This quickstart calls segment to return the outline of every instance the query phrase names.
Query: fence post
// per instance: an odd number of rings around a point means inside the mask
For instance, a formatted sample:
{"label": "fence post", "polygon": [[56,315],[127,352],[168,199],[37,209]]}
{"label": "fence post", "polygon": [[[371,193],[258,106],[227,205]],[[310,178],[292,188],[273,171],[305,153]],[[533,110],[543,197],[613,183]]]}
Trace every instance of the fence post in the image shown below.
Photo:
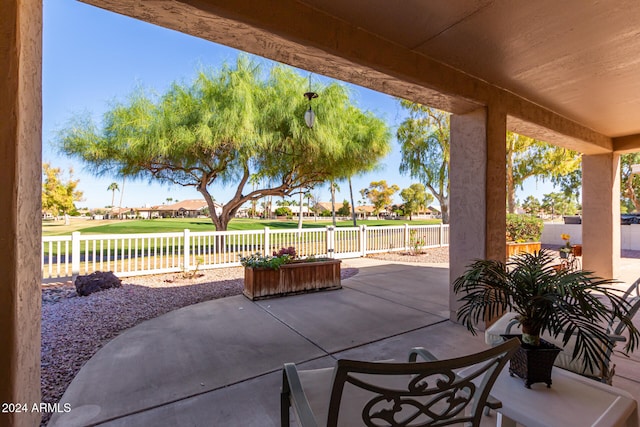
{"label": "fence post", "polygon": [[366,257],[367,253],[367,226],[365,225],[361,225],[360,228],[360,243],[361,253],[362,257]]}
{"label": "fence post", "polygon": [[[76,231],[77,232],[72,232],[71,258],[72,262],[71,268],[72,272],[72,277],[75,279],[80,273],[80,262],[81,254],[80,237],[81,233]],[[60,254],[57,256],[60,257]]]}
{"label": "fence post", "polygon": [[335,231],[333,226],[329,226],[325,228],[327,229],[326,230],[327,256],[330,258],[334,258],[335,240]]}
{"label": "fence post", "polygon": [[188,229],[184,229],[184,243],[183,258],[184,256],[183,263],[183,268],[184,272],[189,271],[190,267],[190,230]]}
{"label": "fence post", "polygon": [[441,222],[439,226],[440,226],[439,242],[439,246],[441,247],[444,246],[444,241],[445,241],[444,237],[445,229],[443,223]]}
{"label": "fence post", "polygon": [[410,244],[410,239],[409,226],[406,222],[404,225],[404,250],[407,251],[409,250]]}
{"label": "fence post", "polygon": [[265,226],[264,231],[264,236],[263,241],[264,239],[263,252],[263,256],[267,256],[271,253],[270,249],[270,245],[269,232],[270,228]]}

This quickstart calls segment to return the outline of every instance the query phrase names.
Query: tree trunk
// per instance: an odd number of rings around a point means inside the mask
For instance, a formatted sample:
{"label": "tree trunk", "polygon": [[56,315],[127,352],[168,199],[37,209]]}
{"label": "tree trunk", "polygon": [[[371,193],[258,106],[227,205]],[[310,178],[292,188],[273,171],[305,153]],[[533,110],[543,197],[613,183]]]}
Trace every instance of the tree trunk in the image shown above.
{"label": "tree trunk", "polygon": [[635,193],[635,191],[633,187],[633,175],[631,175],[627,180],[627,186],[626,193],[627,197],[631,200],[634,206],[636,212],[640,211],[640,202],[637,197]]}
{"label": "tree trunk", "polygon": [[516,208],[515,191],[515,185],[513,179],[509,176],[507,176],[507,206],[508,212],[512,214],[515,213]]}
{"label": "tree trunk", "polygon": [[440,204],[441,209],[442,223],[445,224],[449,224],[449,208],[448,203],[449,201],[447,197],[438,197],[438,200]]}
{"label": "tree trunk", "polygon": [[219,216],[215,209],[214,201],[207,189],[202,187],[198,187],[197,189],[203,196],[206,202],[209,209],[210,217],[217,231],[226,231],[230,220],[230,216],[228,214],[228,210],[229,204],[223,206],[222,211]]}
{"label": "tree trunk", "polygon": [[332,217],[332,221],[334,228],[336,225],[336,220],[335,201],[335,185],[332,181],[331,184],[331,201]]}
{"label": "tree trunk", "polygon": [[120,190],[121,192],[119,204],[119,211],[121,211],[122,207],[123,197],[125,182],[125,176],[123,176],[122,186]]}
{"label": "tree trunk", "polygon": [[[507,197],[507,211],[512,214],[515,213],[515,186],[513,168],[513,162],[512,155],[507,155],[506,161],[506,165]],[[511,146],[509,151],[513,152],[514,148]]]}
{"label": "tree trunk", "polygon": [[300,194],[300,199],[298,217],[299,215],[298,222],[298,228],[301,229],[302,229],[302,225],[303,223],[302,218],[303,212],[302,214],[303,204],[303,193],[301,189]]}
{"label": "tree trunk", "polygon": [[348,178],[348,179],[350,195],[353,224],[354,227],[357,227],[357,222],[355,208],[352,186],[351,177]]}

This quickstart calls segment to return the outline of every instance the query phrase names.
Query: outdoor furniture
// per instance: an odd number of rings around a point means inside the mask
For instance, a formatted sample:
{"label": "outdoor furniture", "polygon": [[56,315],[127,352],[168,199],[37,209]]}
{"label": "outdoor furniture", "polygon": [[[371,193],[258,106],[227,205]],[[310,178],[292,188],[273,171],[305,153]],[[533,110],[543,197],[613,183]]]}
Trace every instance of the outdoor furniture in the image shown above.
{"label": "outdoor furniture", "polygon": [[582,269],[581,259],[575,254],[575,249],[573,248],[571,249],[573,250],[565,255],[567,256],[561,257],[560,263],[557,266],[557,270],[577,271]]}
{"label": "outdoor furniture", "polygon": [[[289,363],[284,365],[281,395],[281,427],[290,427],[290,407],[298,423],[302,427],[319,426],[327,427],[372,425],[379,426],[407,426],[430,425],[435,420],[448,424],[463,423],[479,427],[483,408],[487,402],[492,385],[507,362],[520,345],[518,340],[510,340],[483,352],[457,358],[439,361],[430,353],[422,348],[412,349],[408,363],[382,362],[369,362],[349,360],[338,360],[335,367],[331,368],[299,371],[294,364]],[[463,368],[467,370],[464,378],[454,373]],[[499,402],[492,400],[490,407],[500,408]],[[428,361],[416,362],[418,356]]]}
{"label": "outdoor furniture", "polygon": [[[547,427],[551,426],[574,427],[638,427],[638,418],[637,403],[627,391],[591,380],[571,372],[553,367],[553,387],[548,388],[542,384],[538,386],[534,385],[529,389],[522,387],[522,381],[518,378],[510,376],[507,370],[500,373],[491,391],[491,395],[502,402],[502,407],[497,409],[497,427],[516,427],[516,423],[529,427]],[[464,369],[459,375],[467,375]]]}
{"label": "outdoor furniture", "polygon": [[[610,384],[615,373],[615,365],[611,366],[600,366],[598,371],[588,370],[582,359],[572,359],[573,349],[576,340],[573,336],[566,345],[562,344],[562,336],[554,337],[545,332],[542,338],[564,349],[555,359],[555,366],[557,366],[585,376],[593,378],[605,383]],[[488,328],[485,330],[485,342],[490,345],[495,345],[503,342],[502,335],[521,334],[520,326],[515,318],[517,313],[511,312],[507,312]],[[640,308],[640,277],[627,289],[623,295],[628,304],[628,308],[627,315],[632,319]],[[608,325],[608,331],[611,340],[615,342],[625,342],[626,338],[621,335],[625,325],[618,323],[613,323]]]}

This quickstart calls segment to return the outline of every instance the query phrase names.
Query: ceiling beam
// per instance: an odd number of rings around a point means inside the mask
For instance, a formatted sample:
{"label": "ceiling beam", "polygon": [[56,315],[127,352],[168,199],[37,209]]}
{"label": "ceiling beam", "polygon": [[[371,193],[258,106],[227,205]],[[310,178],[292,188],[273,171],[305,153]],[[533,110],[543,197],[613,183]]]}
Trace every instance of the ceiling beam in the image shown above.
{"label": "ceiling beam", "polygon": [[296,0],[256,0],[249,2],[242,0],[81,0],[86,3],[232,47],[324,75],[357,84],[371,89],[459,114],[467,113],[483,106],[498,105],[510,115],[520,119],[519,123],[530,122],[528,129],[530,136],[560,145],[568,144],[582,152],[610,152],[613,146],[610,138],[507,91],[363,30]]}
{"label": "ceiling beam", "polygon": [[615,152],[622,154],[628,153],[639,152],[640,150],[640,134],[635,134],[622,137],[613,138],[613,148]]}

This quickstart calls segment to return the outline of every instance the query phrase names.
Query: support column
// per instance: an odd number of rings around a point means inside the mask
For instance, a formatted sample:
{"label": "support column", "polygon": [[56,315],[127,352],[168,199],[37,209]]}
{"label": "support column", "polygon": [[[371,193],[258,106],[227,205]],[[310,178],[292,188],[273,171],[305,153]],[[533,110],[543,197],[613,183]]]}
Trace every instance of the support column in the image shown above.
{"label": "support column", "polygon": [[450,260],[450,319],[456,321],[456,312],[459,306],[458,298],[453,291],[453,281],[462,274],[468,265],[475,259],[494,259],[505,260],[506,253],[506,115],[500,111],[489,109],[480,109],[468,114],[451,116],[450,179],[450,244],[449,248]]}
{"label": "support column", "polygon": [[[0,5],[0,103],[0,181],[0,245],[3,249],[0,265],[2,276],[0,283],[0,342],[2,346],[0,353],[0,403],[25,403],[29,405],[40,402],[40,352],[41,282],[40,259],[41,233],[41,148],[42,106],[41,98],[42,18],[42,0],[1,0]],[[39,425],[40,413],[28,411],[27,413],[0,413],[0,425],[31,426]]]}
{"label": "support column", "polygon": [[617,278],[620,260],[620,169],[619,154],[613,153],[594,155],[583,155],[582,162],[583,181],[582,226],[583,258],[583,269],[591,271],[604,278]]}

